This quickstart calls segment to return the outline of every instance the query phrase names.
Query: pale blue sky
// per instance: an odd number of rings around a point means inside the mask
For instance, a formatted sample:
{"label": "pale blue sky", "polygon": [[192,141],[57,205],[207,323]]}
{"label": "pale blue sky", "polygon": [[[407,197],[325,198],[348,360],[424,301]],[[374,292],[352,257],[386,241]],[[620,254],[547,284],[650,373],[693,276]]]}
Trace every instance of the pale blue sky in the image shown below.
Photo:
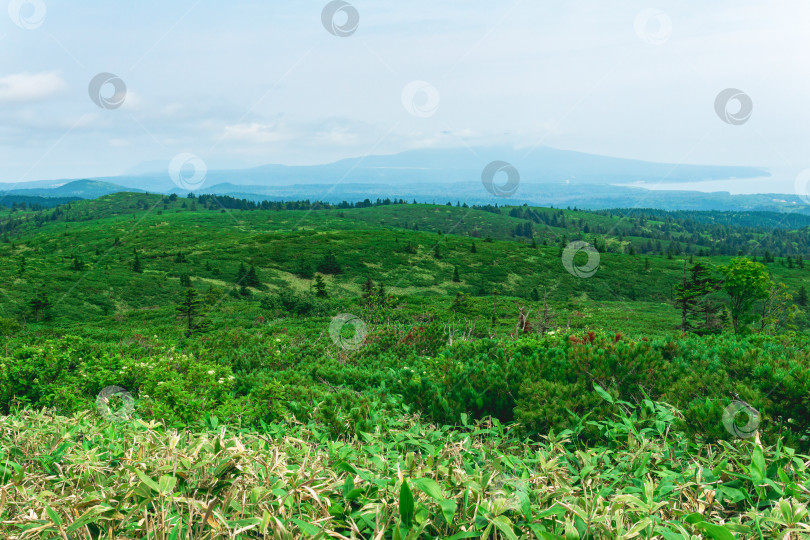
{"label": "pale blue sky", "polygon": [[[166,163],[180,151],[198,154],[213,168],[231,165],[320,163],[368,153],[388,153],[419,147],[510,145],[529,148],[537,144],[615,156],[672,162],[755,165],[798,171],[810,167],[810,104],[810,4],[804,0],[696,2],[688,9],[680,2],[565,2],[456,0],[352,2],[361,17],[357,31],[349,37],[334,37],[320,24],[324,1],[268,2],[191,0],[151,1],[44,0],[45,15],[39,27],[32,5],[22,5],[22,29],[5,10],[0,11],[0,182],[120,174],[144,162]],[[731,86],[750,94],[754,106],[750,121],[738,126],[723,123],[713,111],[716,94]],[[88,96],[88,82],[101,71],[119,75],[129,88],[123,107],[113,110],[100,109]],[[429,82],[439,105],[414,116],[403,106],[402,91],[412,80]],[[667,14],[672,30],[658,45],[655,25],[641,38],[634,27],[640,12],[651,7]]]}

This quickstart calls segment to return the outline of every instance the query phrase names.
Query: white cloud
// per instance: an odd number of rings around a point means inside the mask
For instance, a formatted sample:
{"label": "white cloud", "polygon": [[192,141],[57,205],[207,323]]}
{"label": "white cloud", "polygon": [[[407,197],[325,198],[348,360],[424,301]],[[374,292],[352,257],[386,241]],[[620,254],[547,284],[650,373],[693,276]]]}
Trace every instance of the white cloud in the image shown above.
{"label": "white cloud", "polygon": [[48,72],[32,73],[24,72],[0,77],[0,102],[27,102],[44,100],[65,90],[68,84],[55,72]]}
{"label": "white cloud", "polygon": [[280,127],[276,124],[263,124],[254,122],[247,124],[237,124],[226,126],[223,138],[254,143],[265,143],[278,142],[286,140],[290,137],[281,131]]}

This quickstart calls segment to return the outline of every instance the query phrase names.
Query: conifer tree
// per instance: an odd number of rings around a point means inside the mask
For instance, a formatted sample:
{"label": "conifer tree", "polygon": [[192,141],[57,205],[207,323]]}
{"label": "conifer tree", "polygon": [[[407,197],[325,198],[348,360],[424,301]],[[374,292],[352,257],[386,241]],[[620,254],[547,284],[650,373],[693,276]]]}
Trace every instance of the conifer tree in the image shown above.
{"label": "conifer tree", "polygon": [[143,265],[137,252],[136,250],[134,253],[134,257],[131,269],[132,269],[133,272],[138,273],[142,273],[143,271]]}
{"label": "conifer tree", "polygon": [[323,274],[340,274],[342,270],[334,254],[330,252],[331,253],[327,253],[323,260],[318,266],[317,270]]}
{"label": "conifer tree", "polygon": [[35,321],[39,322],[41,320],[48,320],[52,317],[50,311],[52,304],[45,293],[40,294],[35,292],[35,296],[29,300],[28,305],[30,308],[34,317]]}
{"label": "conifer tree", "polygon": [[365,282],[361,287],[363,292],[362,297],[366,303],[370,303],[374,292],[374,283],[370,276],[369,276]]}
{"label": "conifer tree", "polygon": [[315,274],[314,279],[314,287],[316,292],[316,296],[322,298],[327,298],[328,294],[326,290],[326,285],[323,278],[320,274]]}
{"label": "conifer tree", "polygon": [[258,277],[257,273],[254,266],[251,266],[247,272],[245,276],[245,285],[251,287],[258,288],[261,286],[261,282]]}
{"label": "conifer tree", "polygon": [[675,305],[681,310],[681,330],[685,332],[696,329],[690,319],[699,311],[703,312],[705,321],[710,314],[706,313],[705,297],[721,288],[720,281],[712,277],[710,269],[698,262],[687,273],[687,259],[684,259],[684,265],[682,283],[675,287]]}
{"label": "conifer tree", "polygon": [[240,265],[237,271],[235,282],[238,284],[240,284],[245,280],[247,271],[244,265],[244,263],[240,263]]}
{"label": "conifer tree", "polygon": [[186,335],[187,337],[196,331],[202,330],[203,326],[199,320],[203,316],[201,315],[202,307],[202,303],[196,290],[192,288],[189,288],[184,291],[177,309],[178,313],[185,319],[187,328]]}

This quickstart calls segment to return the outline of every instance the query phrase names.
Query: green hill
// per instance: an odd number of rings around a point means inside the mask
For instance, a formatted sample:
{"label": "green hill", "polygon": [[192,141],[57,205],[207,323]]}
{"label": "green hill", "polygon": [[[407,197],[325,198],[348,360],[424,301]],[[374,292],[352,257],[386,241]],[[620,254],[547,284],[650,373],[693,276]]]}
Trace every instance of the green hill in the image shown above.
{"label": "green hill", "polygon": [[[428,298],[442,309],[451,309],[457,294],[470,294],[470,317],[494,321],[498,331],[511,330],[516,314],[515,301],[537,306],[531,295],[547,294],[573,327],[601,324],[600,313],[612,321],[619,310],[626,319],[640,310],[651,315],[642,325],[618,325],[616,330],[670,331],[678,321],[669,303],[683,270],[683,255],[715,265],[726,263],[730,256],[702,256],[712,251],[729,252],[737,243],[771,245],[775,252],[797,250],[807,231],[772,230],[701,224],[695,220],[655,220],[635,216],[625,220],[615,214],[533,208],[468,208],[440,205],[388,204],[358,208],[317,207],[299,210],[226,208],[235,200],[171,198],[153,195],[121,193],[48,210],[0,214],[7,242],[0,245],[4,296],[1,313],[10,318],[24,316],[28,300],[46,288],[54,304],[53,314],[60,324],[82,323],[114,327],[117,319],[163,315],[166,325],[172,325],[174,301],[184,288],[179,279],[186,274],[201,292],[211,288],[223,294],[237,286],[239,265],[254,266],[262,286],[254,291],[258,297],[287,288],[308,292],[312,274],[332,254],[341,270],[324,274],[332,298],[357,299],[367,278],[382,283],[401,300],[398,310],[402,317],[413,316]],[[601,251],[598,272],[590,279],[581,279],[565,271],[560,257],[564,245],[578,238],[592,243]],[[768,264],[769,271],[795,294],[809,273],[792,257]],[[141,274],[130,270],[136,252],[144,268]],[[647,244],[661,244],[662,253],[644,253]],[[529,223],[535,244],[524,234]]]}
{"label": "green hill", "polygon": [[[799,217],[783,223],[770,216],[687,213],[564,210],[551,208],[427,205],[384,200],[332,205],[305,201],[256,203],[225,197],[186,197],[120,193],[49,208],[17,207],[0,211],[0,411],[5,428],[0,436],[0,532],[7,536],[35,528],[43,534],[140,535],[144,528],[189,537],[231,538],[315,536],[395,537],[461,537],[484,536],[588,537],[592,526],[604,537],[703,534],[722,539],[759,530],[782,534],[810,526],[799,499],[806,483],[810,425],[806,404],[810,389],[806,248],[808,231]],[[575,505],[597,492],[600,507],[586,516]],[[43,493],[40,517],[33,522],[26,505]],[[675,302],[687,298],[687,327]],[[379,508],[399,510],[377,522]],[[573,250],[574,241],[593,245],[593,250]]]}

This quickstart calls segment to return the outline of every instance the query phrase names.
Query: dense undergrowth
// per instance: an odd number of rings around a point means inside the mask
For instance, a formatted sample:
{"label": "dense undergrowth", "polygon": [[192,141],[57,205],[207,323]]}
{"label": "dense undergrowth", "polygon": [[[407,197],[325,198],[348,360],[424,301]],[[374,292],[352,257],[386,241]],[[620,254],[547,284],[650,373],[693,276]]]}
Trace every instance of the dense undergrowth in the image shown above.
{"label": "dense undergrowth", "polygon": [[[636,339],[615,335],[521,336],[516,338],[466,340],[458,336],[450,346],[446,325],[431,323],[404,328],[391,325],[372,327],[361,349],[346,352],[325,336],[314,338],[288,332],[266,333],[260,329],[188,341],[181,350],[144,336],[121,343],[102,344],[95,340],[71,336],[50,339],[41,344],[10,342],[0,358],[0,402],[7,413],[13,406],[53,407],[66,414],[92,407],[99,392],[107,386],[121,386],[133,394],[135,416],[179,426],[200,421],[205,411],[230,424],[248,427],[278,421],[319,422],[337,438],[346,432],[371,431],[393,409],[404,406],[431,421],[457,425],[462,417],[479,418],[491,416],[503,422],[517,422],[522,433],[530,436],[570,428],[586,419],[605,420],[607,413],[602,397],[592,390],[596,383],[616,399],[637,402],[646,398],[668,402],[684,412],[676,427],[698,440],[713,441],[735,437],[723,425],[723,412],[738,402],[758,411],[757,426],[764,440],[772,443],[779,439],[799,449],[808,449],[810,378],[807,339],[799,335],[734,337],[730,336]],[[586,427],[580,436],[596,441],[599,434]],[[348,414],[349,424],[335,420],[338,413]]]}
{"label": "dense undergrowth", "polygon": [[[498,538],[581,539],[798,538],[810,534],[807,507],[809,458],[782,445],[764,446],[756,439],[715,445],[696,444],[672,428],[682,417],[671,407],[647,400],[639,404],[605,401],[608,414],[603,421],[583,420],[573,429],[552,432],[532,441],[496,420],[466,422],[456,427],[432,424],[411,415],[388,415],[369,431],[335,438],[319,423],[271,423],[260,432],[235,429],[207,416],[205,427],[177,430],[142,420],[105,421],[84,412],[68,418],[48,411],[20,411],[2,418],[0,529],[6,538],[374,538]],[[597,435],[597,443],[582,444],[586,429]],[[340,414],[340,423],[352,421]]]}

